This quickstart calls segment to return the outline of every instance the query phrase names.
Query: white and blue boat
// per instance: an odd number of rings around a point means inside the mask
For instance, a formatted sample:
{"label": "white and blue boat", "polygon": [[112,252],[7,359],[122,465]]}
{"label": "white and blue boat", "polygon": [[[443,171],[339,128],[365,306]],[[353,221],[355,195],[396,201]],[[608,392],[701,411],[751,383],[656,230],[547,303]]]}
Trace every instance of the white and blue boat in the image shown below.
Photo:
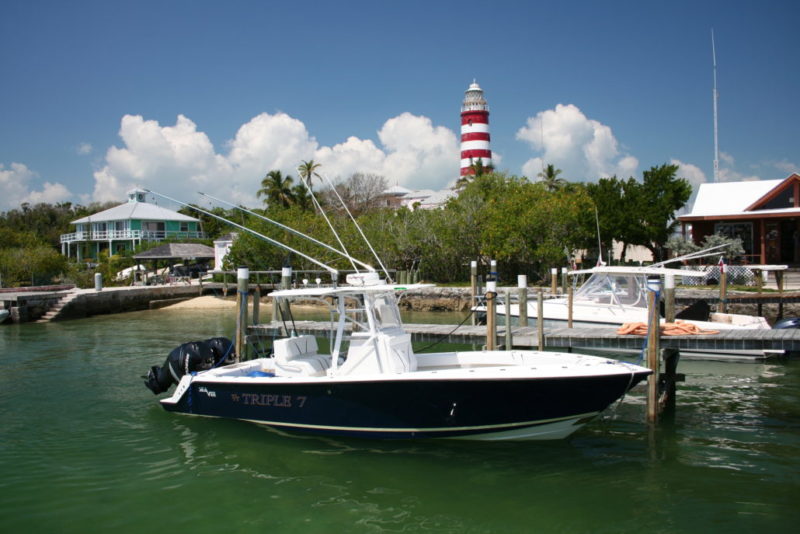
{"label": "white and blue boat", "polygon": [[[403,286],[382,280],[374,269],[369,267],[347,277],[347,285],[279,290],[270,294],[284,321],[286,336],[273,342],[270,351],[260,358],[230,363],[230,341],[218,339],[185,345],[175,349],[162,367],[152,367],[145,383],[155,393],[163,392],[178,382],[173,394],[159,401],[167,411],[190,415],[239,419],[286,431],[383,439],[436,438],[487,440],[559,439],[570,435],[624,396],[629,390],[652,373],[649,369],[607,358],[579,354],[525,350],[489,351],[456,351],[416,354],[400,317],[396,295],[423,284]],[[291,304],[315,302],[329,310],[331,321],[326,350],[320,350],[315,336],[293,334]],[[336,274],[336,270],[295,250],[289,249]],[[355,268],[367,265],[335,250],[350,259]],[[259,235],[244,227],[227,221],[243,230]]]}

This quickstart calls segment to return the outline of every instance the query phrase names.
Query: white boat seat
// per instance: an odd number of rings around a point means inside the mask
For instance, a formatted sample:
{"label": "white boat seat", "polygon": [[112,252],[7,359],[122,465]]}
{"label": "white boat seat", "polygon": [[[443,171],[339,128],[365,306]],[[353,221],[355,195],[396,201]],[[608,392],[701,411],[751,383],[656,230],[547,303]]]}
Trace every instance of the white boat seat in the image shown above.
{"label": "white boat seat", "polygon": [[274,358],[277,376],[324,376],[330,364],[330,358],[317,353],[318,347],[315,336],[303,335],[295,337],[279,339],[273,343]]}

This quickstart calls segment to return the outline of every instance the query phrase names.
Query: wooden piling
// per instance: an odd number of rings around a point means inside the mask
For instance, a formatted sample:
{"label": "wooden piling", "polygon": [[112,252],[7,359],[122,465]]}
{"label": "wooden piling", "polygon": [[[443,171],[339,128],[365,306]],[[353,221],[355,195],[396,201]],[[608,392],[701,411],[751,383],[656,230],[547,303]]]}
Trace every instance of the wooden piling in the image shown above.
{"label": "wooden piling", "polygon": [[775,270],[776,283],[779,295],[778,312],[777,318],[782,320],[783,316],[783,271],[779,270]]}
{"label": "wooden piling", "polygon": [[495,301],[496,293],[493,291],[488,291],[485,295],[486,309],[486,325],[487,329],[486,340],[486,346],[487,350],[495,350],[496,346],[496,306]]}
{"label": "wooden piling", "polygon": [[674,322],[675,318],[675,275],[665,275],[664,295],[665,303],[665,322]]}
{"label": "wooden piling", "polygon": [[237,270],[237,311],[236,336],[235,344],[236,358],[237,363],[246,359],[246,350],[245,339],[247,324],[247,316],[249,268],[242,267]]}
{"label": "wooden piling", "polygon": [[290,289],[292,284],[291,282],[292,278],[292,267],[283,267],[281,274],[281,289]]}
{"label": "wooden piling", "polygon": [[504,304],[505,314],[505,350],[512,350],[513,345],[512,328],[511,307],[510,309],[511,301],[511,294],[509,289],[506,289],[504,293],[505,300]]}
{"label": "wooden piling", "polygon": [[543,289],[539,288],[537,299],[537,342],[538,350],[543,351],[544,349],[544,330],[543,293]]}
{"label": "wooden piling", "polygon": [[727,274],[724,264],[720,271],[720,304],[719,311],[722,313],[727,313]]}
{"label": "wooden piling", "polygon": [[[656,298],[657,292],[648,287],[647,298],[648,310],[647,362],[648,368],[652,370],[652,374],[648,377],[647,394],[647,420],[652,423],[657,422],[659,413],[658,400],[658,394],[660,367],[659,356],[660,325],[659,314],[659,304]],[[652,283],[648,280],[648,286]]]}
{"label": "wooden piling", "polygon": [[551,268],[551,295],[553,296],[557,295],[558,279],[558,269],[556,268]]}
{"label": "wooden piling", "polygon": [[[754,272],[756,276],[756,284],[758,297],[761,298],[763,295],[763,275],[761,270],[756,269]],[[760,299],[757,304],[757,314],[759,317],[763,317],[763,304]]]}
{"label": "wooden piling", "polygon": [[518,275],[518,325],[524,327],[528,327],[527,298],[527,275]]}

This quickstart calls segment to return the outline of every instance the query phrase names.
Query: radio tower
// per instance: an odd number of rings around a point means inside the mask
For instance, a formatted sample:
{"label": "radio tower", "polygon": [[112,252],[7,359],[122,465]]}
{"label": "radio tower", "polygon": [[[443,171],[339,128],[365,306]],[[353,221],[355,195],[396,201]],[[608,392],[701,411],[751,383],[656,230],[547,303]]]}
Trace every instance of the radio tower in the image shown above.
{"label": "radio tower", "polygon": [[489,107],[478,84],[474,80],[466,91],[461,110],[461,165],[460,176],[475,174],[472,166],[481,163],[484,169],[492,171],[492,155],[490,147],[489,118]]}
{"label": "radio tower", "polygon": [[712,46],[713,83],[713,123],[714,145],[713,177],[715,183],[719,181],[719,151],[718,136],[717,113],[717,102],[718,98],[717,83],[717,70],[714,37],[714,33],[712,28],[711,32]]}

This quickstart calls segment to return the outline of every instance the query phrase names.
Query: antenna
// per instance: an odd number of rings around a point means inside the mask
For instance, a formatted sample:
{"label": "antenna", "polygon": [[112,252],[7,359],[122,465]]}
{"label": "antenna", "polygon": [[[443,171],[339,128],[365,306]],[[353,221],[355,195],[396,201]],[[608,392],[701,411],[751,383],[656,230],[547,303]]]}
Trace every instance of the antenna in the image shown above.
{"label": "antenna", "polygon": [[713,91],[712,95],[713,99],[713,122],[714,144],[714,159],[713,164],[714,182],[719,182],[719,158],[718,135],[718,109],[717,107],[718,95],[717,87],[716,62],[714,32],[713,28],[711,29],[712,51],[713,79]]}

